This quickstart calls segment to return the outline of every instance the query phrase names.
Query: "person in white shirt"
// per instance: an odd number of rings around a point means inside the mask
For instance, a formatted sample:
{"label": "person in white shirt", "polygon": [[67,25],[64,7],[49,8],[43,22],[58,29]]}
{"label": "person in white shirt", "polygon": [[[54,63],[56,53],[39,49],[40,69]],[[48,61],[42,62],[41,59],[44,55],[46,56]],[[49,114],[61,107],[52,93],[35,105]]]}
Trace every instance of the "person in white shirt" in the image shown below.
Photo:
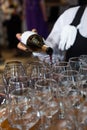
{"label": "person in white shirt", "polygon": [[[81,5],[74,7],[72,7],[68,9],[61,15],[60,16],[55,23],[52,29],[52,30],[46,40],[46,44],[51,47],[53,48],[54,52],[54,53],[58,54],[56,53],[60,54],[60,50],[62,52],[66,52],[64,56],[64,57],[63,61],[64,60],[68,61],[70,57],[74,57],[79,56],[83,54],[87,54],[87,27],[86,29],[87,25],[87,7],[86,5],[87,1],[84,6],[79,6]],[[20,44],[18,44],[18,48],[23,49],[23,46]],[[19,40],[20,38],[20,34],[17,34],[16,36]]]}

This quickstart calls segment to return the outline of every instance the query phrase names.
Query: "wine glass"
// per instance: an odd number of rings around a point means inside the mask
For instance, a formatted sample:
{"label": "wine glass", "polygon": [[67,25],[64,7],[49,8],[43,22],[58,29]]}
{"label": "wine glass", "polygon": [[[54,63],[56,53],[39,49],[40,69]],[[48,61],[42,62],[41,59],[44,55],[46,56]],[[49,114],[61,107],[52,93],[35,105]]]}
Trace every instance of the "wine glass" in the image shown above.
{"label": "wine glass", "polygon": [[8,95],[8,88],[9,80],[10,78],[15,76],[16,77],[24,75],[26,75],[25,67],[24,66],[22,62],[20,61],[15,60],[11,60],[11,61],[6,62],[3,74],[3,80],[6,87],[6,91]]}
{"label": "wine glass", "polygon": [[74,70],[78,71],[80,66],[80,62],[79,57],[72,57],[70,58],[69,59],[69,63],[72,70]]}
{"label": "wine glass", "polygon": [[34,99],[36,99],[34,95],[34,93],[31,88],[30,88],[28,83],[28,79],[24,77],[17,78],[17,79],[14,77],[15,78],[11,78],[9,82],[10,85],[11,86],[9,87],[13,89],[10,89],[9,98],[8,109],[9,107],[8,119],[10,123],[13,128],[17,128],[21,130],[25,130],[24,129],[28,130],[36,124],[39,120],[39,118],[37,114],[37,109],[34,107],[35,105]]}
{"label": "wine glass", "polygon": [[12,77],[9,79],[8,90],[9,95],[12,91],[21,87],[21,88],[25,88],[29,87],[29,80],[28,76],[21,76],[15,77],[16,76]]}
{"label": "wine glass", "polygon": [[87,65],[87,55],[81,55],[80,54],[79,59],[82,65]]}
{"label": "wine glass", "polygon": [[79,69],[79,73],[80,77],[81,81],[80,79],[80,84],[79,88],[81,92],[82,96],[83,94],[84,99],[85,99],[87,95],[86,96],[87,88],[87,65],[84,65],[82,64]]}
{"label": "wine glass", "polygon": [[79,88],[83,97],[83,102],[80,109],[78,113],[78,125],[77,126],[79,130],[81,129],[82,130],[86,130],[87,128],[87,121],[86,123],[87,119],[86,117],[87,111],[87,67],[86,62],[85,64],[84,61],[80,67],[79,72],[81,80],[80,83],[80,87]]}
{"label": "wine glass", "polygon": [[[74,91],[74,96],[76,92],[80,90],[78,90],[79,84],[79,73],[77,71],[73,70],[65,70],[67,71],[63,71],[60,76],[58,82],[58,89],[59,93],[58,97],[60,100],[59,104],[60,104],[59,118],[64,118],[65,114],[65,109],[69,109],[72,108],[72,103],[70,99],[74,99],[72,98],[68,98],[68,95],[69,97],[72,93],[73,95],[72,91],[73,93]],[[72,102],[76,102],[77,100],[77,98],[76,99],[74,98],[75,101]],[[78,99],[79,97],[77,95]],[[78,103],[77,105],[79,105]]]}
{"label": "wine glass", "polygon": [[58,111],[58,104],[55,100],[55,98],[54,98],[56,94],[58,89],[57,90],[58,85],[57,87],[57,82],[53,79],[47,78],[49,79],[40,79],[36,81],[35,86],[35,93],[38,99],[40,100],[41,104],[39,108],[41,120],[42,118],[42,121],[45,115],[46,120],[45,125],[43,121],[42,123],[42,127],[46,127],[46,128],[50,126],[51,125],[51,121],[54,114],[55,115]]}
{"label": "wine glass", "polygon": [[56,80],[58,82],[60,76],[62,72],[70,69],[70,67],[68,63],[69,62],[63,61],[59,61],[61,62],[56,62],[52,67],[53,72],[52,73],[52,78]]}
{"label": "wine glass", "polygon": [[26,66],[27,77],[28,75],[30,80],[29,79],[29,83],[32,88],[33,90],[34,88],[35,82],[39,79],[43,78],[47,78],[51,77],[52,71],[52,69],[51,71],[49,67],[48,69],[47,65],[46,67],[43,62],[39,61],[35,61],[31,62],[28,62],[28,64]]}
{"label": "wine glass", "polygon": [[39,61],[33,61],[26,63],[25,69],[26,68],[27,75],[31,75],[32,74],[33,75],[37,73],[35,72],[38,72],[41,67],[45,67],[44,66],[43,62]]}

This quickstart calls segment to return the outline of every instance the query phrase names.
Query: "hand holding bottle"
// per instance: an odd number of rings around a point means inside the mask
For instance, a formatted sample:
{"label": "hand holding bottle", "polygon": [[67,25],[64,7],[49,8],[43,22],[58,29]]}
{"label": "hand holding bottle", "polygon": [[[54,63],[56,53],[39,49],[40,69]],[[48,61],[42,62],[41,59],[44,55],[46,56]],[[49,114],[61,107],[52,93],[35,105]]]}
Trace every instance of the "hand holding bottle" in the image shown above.
{"label": "hand holding bottle", "polygon": [[[32,51],[29,47],[27,50],[27,47],[23,44],[21,42],[19,42],[17,46],[18,48],[24,51]],[[22,34],[21,33],[17,33],[16,36],[16,38],[20,41],[21,41],[21,36]],[[37,30],[36,29],[32,29],[32,32],[36,32],[37,34]]]}
{"label": "hand holding bottle", "polygon": [[37,33],[35,29],[31,31],[25,31],[24,33],[20,34],[16,34],[16,36],[20,41],[19,45],[18,43],[18,48],[24,50],[25,51],[40,52],[42,51],[43,52],[47,53],[48,55],[52,55],[53,51],[54,50],[50,47],[49,47],[45,44],[45,40],[42,38],[44,37],[42,37]]}

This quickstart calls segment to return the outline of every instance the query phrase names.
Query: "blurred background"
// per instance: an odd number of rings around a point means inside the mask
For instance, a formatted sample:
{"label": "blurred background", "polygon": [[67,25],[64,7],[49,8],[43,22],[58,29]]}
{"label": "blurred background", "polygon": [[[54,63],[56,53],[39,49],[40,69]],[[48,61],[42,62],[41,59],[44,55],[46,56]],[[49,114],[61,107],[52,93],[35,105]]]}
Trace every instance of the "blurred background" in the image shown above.
{"label": "blurred background", "polygon": [[[24,58],[30,55],[27,53],[21,52],[21,51],[17,49],[17,45],[18,41],[15,36],[15,34],[19,32],[20,33],[25,32],[23,31],[29,30],[28,25],[27,27],[26,8],[32,9],[33,8],[33,4],[36,4],[32,2],[33,0],[0,0],[0,65],[1,65],[6,61],[12,58],[24,57]],[[72,6],[78,5],[81,0],[44,0],[45,9],[44,7],[44,9],[46,13],[43,14],[46,14],[44,18],[46,23],[47,23],[47,27],[48,33],[49,34],[55,22],[60,15],[68,8]],[[39,15],[37,16],[37,19],[39,19]],[[36,12],[33,12],[33,16],[35,13]],[[45,37],[44,34],[43,36]],[[33,17],[35,18],[35,16]],[[35,2],[36,0],[34,1]],[[29,20],[30,22],[30,19]]]}

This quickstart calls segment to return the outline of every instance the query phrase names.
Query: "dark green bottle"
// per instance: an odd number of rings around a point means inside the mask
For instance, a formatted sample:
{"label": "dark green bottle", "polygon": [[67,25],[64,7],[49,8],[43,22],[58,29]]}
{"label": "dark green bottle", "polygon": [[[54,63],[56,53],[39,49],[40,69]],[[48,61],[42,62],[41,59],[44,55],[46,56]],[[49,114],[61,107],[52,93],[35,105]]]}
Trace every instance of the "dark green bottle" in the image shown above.
{"label": "dark green bottle", "polygon": [[48,55],[52,55],[53,51],[53,49],[45,44],[45,42],[43,38],[35,32],[29,31],[24,32],[21,36],[21,42],[26,46],[28,47],[26,48],[30,48],[33,52],[40,52],[41,51],[47,53]]}

